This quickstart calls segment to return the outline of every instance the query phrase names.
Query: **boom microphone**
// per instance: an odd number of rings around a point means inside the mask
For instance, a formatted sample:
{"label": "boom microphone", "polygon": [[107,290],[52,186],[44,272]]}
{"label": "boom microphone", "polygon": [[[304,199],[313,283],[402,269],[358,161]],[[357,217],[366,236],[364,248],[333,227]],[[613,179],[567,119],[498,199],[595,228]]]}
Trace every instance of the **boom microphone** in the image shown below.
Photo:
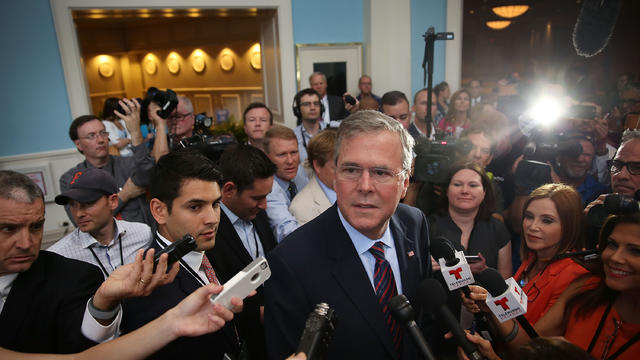
{"label": "boom microphone", "polygon": [[418,289],[418,295],[421,300],[432,313],[437,313],[438,317],[445,327],[451,331],[455,340],[465,353],[471,360],[478,360],[487,359],[478,351],[477,347],[468,340],[465,333],[460,326],[457,320],[446,305],[446,293],[440,284],[437,280],[428,278],[421,283]]}
{"label": "boom microphone", "polygon": [[436,359],[429,347],[414,319],[415,314],[414,310],[405,295],[400,294],[392,298],[389,303],[392,315],[397,321],[404,324],[407,328],[411,336],[425,358],[429,360],[434,360]]}
{"label": "boom microphone", "polygon": [[613,32],[622,4],[622,0],[584,0],[573,31],[573,44],[578,55],[585,57],[591,57],[601,52],[606,46]]}
{"label": "boom microphone", "polygon": [[[477,275],[477,278],[494,299],[500,298],[502,302],[500,305],[509,307],[506,299],[510,296],[508,294],[511,290],[511,285],[518,286],[512,278],[508,279],[513,283],[507,284],[498,271],[492,268],[488,268]],[[524,316],[523,314],[521,314],[514,317],[531,338],[536,338],[538,335],[534,328]],[[489,297],[486,302],[500,321],[502,321],[501,316],[495,312],[493,307],[489,303]],[[518,288],[514,291],[517,293],[519,292],[523,294],[523,290]],[[525,299],[524,309],[524,313],[526,313],[526,301]],[[507,313],[503,318],[513,318],[513,316],[509,317]]]}

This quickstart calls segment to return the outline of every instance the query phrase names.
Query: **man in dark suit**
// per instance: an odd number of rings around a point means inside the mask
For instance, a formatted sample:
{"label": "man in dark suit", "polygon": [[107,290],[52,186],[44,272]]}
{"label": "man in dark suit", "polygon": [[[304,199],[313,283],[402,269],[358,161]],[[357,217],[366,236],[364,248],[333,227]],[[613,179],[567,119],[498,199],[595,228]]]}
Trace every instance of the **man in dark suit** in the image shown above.
{"label": "man in dark suit", "polygon": [[325,302],[334,309],[338,320],[326,357],[333,359],[411,359],[417,357],[415,345],[390,314],[388,303],[394,294],[404,294],[412,300],[419,284],[431,272],[428,248],[428,228],[423,214],[418,210],[398,203],[407,190],[411,165],[413,140],[397,121],[376,111],[363,110],[353,114],[342,122],[338,131],[335,178],[336,204],[316,218],[292,233],[268,255],[273,276],[265,283],[265,332],[269,359],[281,359],[295,350],[308,315],[318,303]]}
{"label": "man in dark suit", "polygon": [[43,233],[44,217],[44,198],[41,189],[26,176],[12,171],[0,171],[0,268],[0,346],[14,351],[46,353],[69,353],[83,350],[114,335],[119,323],[120,308],[117,301],[108,301],[103,294],[97,293],[92,297],[104,279],[99,269],[95,266],[79,261],[65,258],[57,254],[40,250]]}
{"label": "man in dark suit", "polygon": [[[223,282],[227,281],[257,257],[263,256],[276,246],[276,241],[271,230],[265,210],[267,206],[267,196],[271,191],[276,167],[262,151],[250,145],[238,145],[227,148],[220,158],[218,165],[223,177],[220,185],[222,196],[219,228],[216,237],[216,245],[210,252],[212,263]],[[264,303],[262,287],[259,287],[257,295],[250,298],[245,302],[243,311],[237,318],[241,339],[248,341],[249,358],[256,359],[265,358],[265,348],[261,314]]]}
{"label": "man in dark suit", "polygon": [[[191,234],[196,240],[196,249],[184,255],[180,261],[180,269],[173,283],[157,288],[148,297],[131,299],[123,303],[124,314],[121,329],[125,332],[130,332],[158,317],[200,287],[210,283],[220,283],[211,262],[205,251],[213,248],[220,217],[220,203],[221,195],[219,186],[220,174],[209,159],[193,149],[182,149],[163,156],[152,170],[151,182],[149,191],[152,198],[150,202],[151,212],[158,225],[158,231],[151,246],[158,251],[179,240],[186,234]],[[229,322],[220,331],[192,338],[180,338],[172,342],[156,353],[152,358],[165,359],[184,359],[200,357],[204,355],[211,359],[223,359],[226,353],[233,357],[239,352],[239,344],[233,322]],[[234,305],[238,306],[243,303],[236,299]]]}
{"label": "man in dark suit", "polygon": [[342,97],[327,94],[327,80],[325,74],[321,72],[315,72],[310,75],[309,79],[310,87],[316,91],[320,96],[321,102],[323,103],[325,110],[322,116],[325,127],[337,127],[342,119],[343,119],[349,115]]}

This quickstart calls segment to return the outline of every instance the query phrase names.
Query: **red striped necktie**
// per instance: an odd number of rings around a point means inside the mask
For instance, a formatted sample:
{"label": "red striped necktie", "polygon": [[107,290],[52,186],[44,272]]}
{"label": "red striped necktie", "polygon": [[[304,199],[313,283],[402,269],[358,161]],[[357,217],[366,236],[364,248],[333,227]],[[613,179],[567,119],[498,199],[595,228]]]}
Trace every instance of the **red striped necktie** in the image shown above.
{"label": "red striped necktie", "polygon": [[389,263],[386,259],[384,253],[384,243],[379,241],[374,244],[369,250],[376,260],[374,274],[374,280],[376,296],[384,314],[386,323],[390,330],[395,348],[399,352],[402,339],[401,328],[392,315],[389,305],[389,300],[398,294],[393,273]]}

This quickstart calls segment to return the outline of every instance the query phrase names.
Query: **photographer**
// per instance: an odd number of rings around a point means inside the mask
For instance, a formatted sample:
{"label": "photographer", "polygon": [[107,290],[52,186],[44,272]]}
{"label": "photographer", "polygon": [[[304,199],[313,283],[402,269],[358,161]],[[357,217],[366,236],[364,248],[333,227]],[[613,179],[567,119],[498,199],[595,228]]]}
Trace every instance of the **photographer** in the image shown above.
{"label": "photographer", "polygon": [[[113,212],[114,216],[128,221],[152,224],[152,220],[147,201],[144,197],[145,189],[149,182],[149,171],[161,154],[168,152],[166,141],[159,140],[151,154],[143,143],[140,128],[140,103],[135,99],[123,99],[119,101],[120,109],[113,112],[124,121],[131,137],[133,156],[125,157],[109,155],[108,150],[108,134],[103,123],[93,115],[84,115],[77,118],[72,122],[68,134],[79,152],[84,155],[85,160],[63,174],[59,181],[61,192],[66,192],[74,181],[76,174],[90,168],[99,168],[105,170],[113,176],[119,189],[118,196],[118,205]],[[156,114],[159,105],[154,102],[149,105],[149,113]],[[158,129],[164,131],[164,121],[157,121]],[[69,206],[64,206],[69,218],[73,222]]]}
{"label": "photographer", "polygon": [[[633,197],[640,188],[640,131],[627,129],[623,134],[622,142],[613,159],[609,164],[611,188],[612,192]],[[599,204],[604,204],[605,193],[589,204],[585,209],[585,213],[588,213],[590,209]]]}

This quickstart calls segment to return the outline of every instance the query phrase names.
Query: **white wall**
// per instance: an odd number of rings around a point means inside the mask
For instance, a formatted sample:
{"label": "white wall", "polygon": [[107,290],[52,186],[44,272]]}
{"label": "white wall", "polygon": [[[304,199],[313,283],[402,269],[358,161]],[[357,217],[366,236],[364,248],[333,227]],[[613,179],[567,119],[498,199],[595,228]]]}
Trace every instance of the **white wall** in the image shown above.
{"label": "white wall", "polygon": [[374,89],[382,89],[382,92],[393,90],[401,91],[407,94],[411,94],[411,54],[410,13],[411,8],[410,0],[401,0],[387,1],[371,0],[370,5],[371,16],[370,27],[370,36],[371,42],[368,49],[370,49],[369,58],[366,62],[370,64],[370,72],[374,77]]}

